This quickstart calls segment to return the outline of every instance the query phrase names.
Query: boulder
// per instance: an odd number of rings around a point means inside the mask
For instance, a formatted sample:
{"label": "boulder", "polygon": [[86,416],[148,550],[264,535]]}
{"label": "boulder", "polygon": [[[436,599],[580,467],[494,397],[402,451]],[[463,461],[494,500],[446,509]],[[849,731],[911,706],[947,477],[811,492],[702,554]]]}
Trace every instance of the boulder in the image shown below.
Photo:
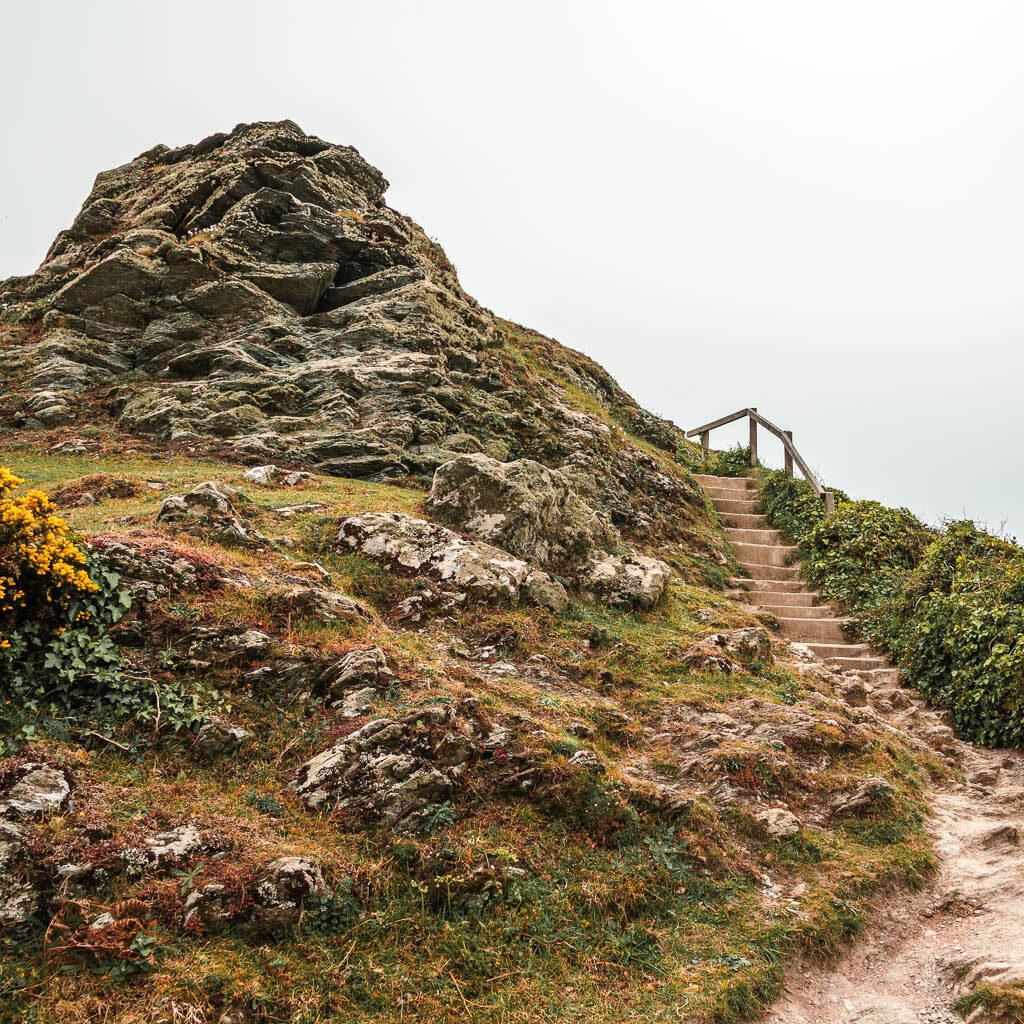
{"label": "boulder", "polygon": [[584,560],[595,548],[606,550],[618,542],[617,532],[578,496],[565,475],[527,458],[504,464],[481,453],[460,455],[437,468],[425,507],[433,516],[478,540],[485,541],[546,568],[561,569]]}
{"label": "boulder", "polygon": [[70,800],[71,792],[71,781],[62,769],[39,763],[30,762],[21,765],[15,771],[15,779],[7,785],[0,796],[0,817],[12,818],[49,815],[61,811]]}
{"label": "boulder", "polygon": [[743,628],[711,634],[700,641],[697,647],[710,650],[718,650],[730,658],[743,663],[768,660],[771,656],[771,638],[767,631],[761,627],[743,627]]}
{"label": "boulder", "polygon": [[385,690],[394,678],[394,674],[388,666],[385,654],[379,646],[363,649],[359,649],[348,652],[338,661],[325,668],[318,677],[318,686],[322,688],[328,698],[341,699],[348,691],[369,689],[376,690]]}
{"label": "boulder", "polygon": [[250,546],[269,546],[271,540],[249,526],[237,511],[234,503],[244,499],[236,489],[217,481],[208,481],[198,485],[187,493],[168,497],[162,504],[157,517],[159,524],[202,536],[210,536],[223,542],[238,543]]}
{"label": "boulder", "polygon": [[311,810],[349,809],[368,820],[392,826],[424,806],[447,799],[463,776],[465,763],[469,761],[478,745],[468,726],[456,722],[455,710],[451,705],[423,708],[401,719],[377,718],[301,766],[293,787]]}
{"label": "boulder", "polygon": [[200,755],[208,759],[212,759],[233,753],[253,735],[242,727],[236,726],[217,716],[213,716],[200,729],[195,740],[195,748]]}
{"label": "boulder", "polygon": [[321,588],[297,586],[271,595],[270,605],[281,614],[293,613],[298,616],[313,618],[328,623],[337,621],[370,618],[370,613],[365,607],[354,600],[340,593]]}
{"label": "boulder", "polygon": [[796,834],[800,830],[801,826],[799,819],[786,808],[774,807],[759,810],[754,813],[754,817],[764,828],[768,838],[778,840],[788,838]]}
{"label": "boulder", "polygon": [[185,901],[183,912],[183,926],[201,927],[210,930],[228,921],[232,915],[231,899],[227,887],[220,883],[209,883],[191,891]]}
{"label": "boulder", "polygon": [[298,921],[303,907],[310,898],[329,896],[329,890],[325,883],[319,865],[312,859],[295,856],[286,856],[271,861],[259,871],[253,889],[253,909],[247,925],[250,930],[266,933],[278,931],[294,926]]}
{"label": "boulder", "polygon": [[160,870],[188,861],[203,848],[202,837],[197,827],[188,823],[146,838],[144,847],[127,847],[120,852],[120,860],[125,874],[131,878],[137,878],[147,871]]}
{"label": "boulder", "polygon": [[610,605],[651,608],[660,600],[671,573],[669,566],[659,559],[641,555],[605,555],[590,559],[582,570],[576,574],[576,580],[583,591],[593,594]]}
{"label": "boulder", "polygon": [[367,513],[348,517],[341,521],[338,537],[338,546],[387,562],[398,571],[430,577],[476,600],[488,603],[515,605],[522,600],[545,600],[548,607],[564,607],[568,600],[561,585],[524,561],[484,542],[468,540],[441,526],[400,513]]}

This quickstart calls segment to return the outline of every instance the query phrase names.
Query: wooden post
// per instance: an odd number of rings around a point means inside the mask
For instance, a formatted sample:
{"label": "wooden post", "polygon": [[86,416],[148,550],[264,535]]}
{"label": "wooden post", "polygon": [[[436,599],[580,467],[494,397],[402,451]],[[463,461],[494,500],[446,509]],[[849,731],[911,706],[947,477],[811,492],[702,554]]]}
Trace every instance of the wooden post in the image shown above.
{"label": "wooden post", "polygon": [[[750,463],[753,468],[758,467],[757,442],[757,422],[751,417],[749,420],[749,435]],[[750,411],[757,412],[756,407],[752,407]]]}
{"label": "wooden post", "polygon": [[835,510],[835,500],[834,493],[830,491],[825,491],[823,496],[824,500],[826,517],[829,517],[833,515]]}
{"label": "wooden post", "polygon": [[[789,448],[784,446],[784,456],[785,462],[784,467],[786,475],[793,476],[793,459]],[[792,441],[792,431],[783,431],[786,437],[790,441]]]}
{"label": "wooden post", "polygon": [[702,466],[706,466],[709,458],[709,447],[710,431],[704,431],[701,435],[702,461]]}

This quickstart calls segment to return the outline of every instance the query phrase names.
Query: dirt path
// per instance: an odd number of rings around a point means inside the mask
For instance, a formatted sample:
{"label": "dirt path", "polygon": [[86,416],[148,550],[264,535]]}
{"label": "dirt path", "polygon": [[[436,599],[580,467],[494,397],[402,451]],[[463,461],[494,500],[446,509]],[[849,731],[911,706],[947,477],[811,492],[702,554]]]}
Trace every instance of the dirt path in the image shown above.
{"label": "dirt path", "polygon": [[950,1002],[982,981],[997,982],[1024,977],[1024,755],[981,750],[963,743],[960,764],[970,783],[933,793],[930,827],[940,867],[932,883],[919,894],[900,894],[874,917],[865,934],[840,960],[828,966],[798,965],[787,978],[786,993],[767,1018],[767,1024],[959,1024],[964,1019],[951,1011]]}

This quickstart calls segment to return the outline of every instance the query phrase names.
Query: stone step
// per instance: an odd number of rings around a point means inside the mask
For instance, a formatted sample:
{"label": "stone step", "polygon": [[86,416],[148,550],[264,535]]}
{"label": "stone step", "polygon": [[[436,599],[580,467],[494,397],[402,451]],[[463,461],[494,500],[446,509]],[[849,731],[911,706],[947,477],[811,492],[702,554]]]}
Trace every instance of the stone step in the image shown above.
{"label": "stone step", "polygon": [[725,477],[702,474],[695,474],[696,479],[706,489],[711,488],[750,491],[757,491],[756,481],[748,477]]}
{"label": "stone step", "polygon": [[890,685],[895,686],[899,686],[899,669],[896,667],[885,667],[881,668],[868,669],[861,673],[865,680],[874,686],[878,687]]}
{"label": "stone step", "polygon": [[797,553],[798,547],[782,544],[763,544],[738,542],[733,545],[739,562],[744,565],[751,564],[783,567],[787,565],[787,561]]}
{"label": "stone step", "polygon": [[712,505],[722,501],[745,502],[752,502],[757,506],[758,500],[758,493],[754,490],[749,490],[744,487],[705,487],[705,492],[711,500]]}
{"label": "stone step", "polygon": [[[786,614],[792,617],[803,617],[806,611],[816,613],[805,617],[828,617],[833,614],[829,606],[821,604],[819,596],[813,592],[796,590],[782,591],[765,589],[753,591],[759,605],[769,610],[786,609],[775,614]],[[751,581],[769,584],[774,581]]]}
{"label": "stone step", "polygon": [[744,500],[720,498],[711,502],[717,511],[724,514],[755,514],[757,510],[757,500]]}
{"label": "stone step", "polygon": [[751,529],[727,527],[726,532],[733,544],[751,544],[775,546],[783,543],[779,531],[770,528],[766,529]]}
{"label": "stone step", "polygon": [[726,513],[720,513],[727,528],[748,529],[769,529],[770,525],[765,515],[756,513]]}
{"label": "stone step", "polygon": [[828,667],[845,671],[852,670],[863,676],[870,672],[886,667],[886,659],[879,656],[862,656],[844,657],[833,657],[824,659]]}
{"label": "stone step", "polygon": [[[760,598],[757,605],[762,609],[771,613],[780,619],[784,618],[810,620],[815,620],[835,618],[835,611],[829,605],[794,605],[775,602],[769,603]],[[813,595],[783,595],[787,596],[804,596],[813,597]]]}
{"label": "stone step", "polygon": [[829,643],[814,641],[807,644],[818,657],[824,660],[832,658],[847,658],[872,657],[872,652],[869,644],[863,643],[854,644],[850,643]]}
{"label": "stone step", "polygon": [[761,578],[737,577],[732,580],[733,584],[747,587],[752,593],[768,595],[795,594],[816,597],[802,580]]}
{"label": "stone step", "polygon": [[794,581],[799,582],[799,566],[786,566],[747,562],[740,559],[739,564],[754,581]]}
{"label": "stone step", "polygon": [[783,633],[789,638],[805,644],[833,644],[842,645],[847,640],[842,625],[848,620],[839,618],[829,618],[815,619],[777,616]]}

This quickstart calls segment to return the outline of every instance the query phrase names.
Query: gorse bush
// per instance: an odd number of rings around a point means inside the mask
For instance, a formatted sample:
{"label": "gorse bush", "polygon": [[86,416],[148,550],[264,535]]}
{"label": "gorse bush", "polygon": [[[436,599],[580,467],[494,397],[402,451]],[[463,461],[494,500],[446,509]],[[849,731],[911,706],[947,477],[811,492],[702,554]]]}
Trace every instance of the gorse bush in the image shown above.
{"label": "gorse bush", "polygon": [[0,468],[0,699],[0,755],[45,731],[63,733],[76,723],[112,725],[130,718],[140,722],[152,719],[158,700],[164,725],[175,730],[195,724],[203,718],[197,687],[158,684],[129,674],[110,630],[130,609],[130,595],[98,555],[81,549],[47,497],[37,490],[16,498],[10,493],[24,482],[4,467]]}
{"label": "gorse bush", "polygon": [[904,680],[949,712],[959,737],[986,745],[1024,745],[1024,549],[980,530],[971,522],[953,522],[940,533],[926,528],[909,511],[841,497],[834,516],[828,518],[809,485],[780,473],[763,473],[760,508],[787,539],[800,547],[804,575],[815,588],[856,615],[861,634],[889,653],[901,669]]}
{"label": "gorse bush", "polygon": [[[67,523],[55,513],[55,507],[43,492],[31,491],[23,497],[13,498],[10,493],[25,482],[0,465],[0,647],[10,647],[9,633],[22,623],[35,621],[44,631],[47,627],[64,628],[63,615],[72,602],[97,591],[99,586],[85,569],[86,555],[72,543]],[[78,621],[88,618],[90,611],[83,606],[76,611]]]}

